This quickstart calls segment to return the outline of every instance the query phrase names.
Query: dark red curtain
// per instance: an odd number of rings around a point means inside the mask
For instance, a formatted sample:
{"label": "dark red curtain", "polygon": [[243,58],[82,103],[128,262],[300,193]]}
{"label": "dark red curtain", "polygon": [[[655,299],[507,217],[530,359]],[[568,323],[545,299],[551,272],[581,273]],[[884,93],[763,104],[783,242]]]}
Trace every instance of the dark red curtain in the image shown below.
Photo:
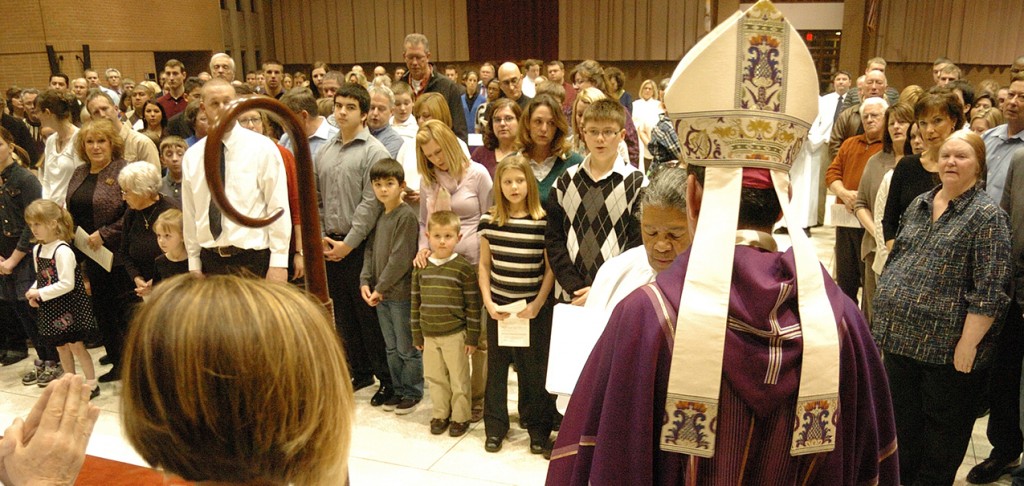
{"label": "dark red curtain", "polygon": [[554,0],[467,0],[468,24],[470,60],[475,62],[490,61],[499,62],[534,58],[546,61],[558,59],[559,40],[558,1]]}

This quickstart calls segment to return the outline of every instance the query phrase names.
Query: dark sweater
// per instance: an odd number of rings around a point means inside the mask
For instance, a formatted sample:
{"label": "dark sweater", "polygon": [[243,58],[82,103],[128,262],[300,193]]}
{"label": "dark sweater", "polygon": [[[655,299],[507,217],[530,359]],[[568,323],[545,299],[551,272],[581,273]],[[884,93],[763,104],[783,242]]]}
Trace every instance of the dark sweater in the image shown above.
{"label": "dark sweater", "polygon": [[416,212],[403,201],[399,206],[390,212],[381,212],[374,229],[367,241],[360,278],[360,285],[366,285],[383,296],[383,300],[392,301],[406,301],[410,300],[411,286],[412,262],[416,255],[418,244],[418,218]]}
{"label": "dark sweater", "polygon": [[126,271],[131,278],[141,277],[145,280],[158,280],[158,274],[154,259],[163,254],[157,243],[156,235],[152,227],[158,216],[166,210],[180,207],[169,198],[161,197],[151,206],[141,210],[128,209],[125,213],[120,252],[123,258]]}
{"label": "dark sweater", "polygon": [[901,223],[901,219],[906,210],[917,196],[929,191],[940,183],[937,173],[928,172],[921,164],[921,158],[919,154],[906,156],[897,163],[893,171],[883,219],[883,233],[885,241],[894,240],[898,233]]}

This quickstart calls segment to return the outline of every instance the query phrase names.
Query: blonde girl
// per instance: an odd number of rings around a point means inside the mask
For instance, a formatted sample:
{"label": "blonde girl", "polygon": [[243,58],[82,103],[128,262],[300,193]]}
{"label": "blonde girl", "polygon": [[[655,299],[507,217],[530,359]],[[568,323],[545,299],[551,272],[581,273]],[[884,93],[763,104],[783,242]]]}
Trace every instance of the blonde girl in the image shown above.
{"label": "blonde girl", "polygon": [[[497,164],[494,191],[495,204],[481,219],[479,227],[480,258],[478,276],[482,300],[485,306],[488,346],[488,377],[486,390],[484,416],[486,436],[485,451],[496,452],[501,449],[503,439],[509,430],[507,402],[508,369],[513,360],[518,366],[521,421],[529,431],[531,453],[539,454],[549,450],[554,408],[554,401],[544,388],[550,341],[551,307],[545,304],[554,284],[554,274],[547,263],[544,240],[546,216],[540,202],[538,185],[527,157],[514,154]],[[516,317],[530,319],[528,347],[500,346],[501,340],[498,321],[509,318],[511,314],[497,310],[497,306],[526,301],[526,307]]]}
{"label": "blonde girl", "polygon": [[75,358],[80,361],[87,384],[93,387],[91,397],[96,397],[100,393],[91,356],[82,342],[97,330],[90,300],[86,293],[81,270],[77,266],[75,254],[67,242],[73,239],[73,223],[70,213],[52,201],[40,199],[33,202],[25,209],[25,219],[37,244],[33,249],[33,257],[37,278],[25,295],[30,305],[39,308],[38,323],[39,337],[47,344],[57,348],[63,370],[67,373],[75,373]]}

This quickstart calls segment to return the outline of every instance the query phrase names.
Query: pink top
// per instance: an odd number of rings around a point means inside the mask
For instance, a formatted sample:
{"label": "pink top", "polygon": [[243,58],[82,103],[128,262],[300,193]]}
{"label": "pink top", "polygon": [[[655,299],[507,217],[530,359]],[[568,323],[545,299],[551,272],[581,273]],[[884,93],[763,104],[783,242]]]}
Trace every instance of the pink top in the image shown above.
{"label": "pink top", "polygon": [[481,164],[471,161],[461,181],[455,180],[448,172],[432,168],[439,184],[431,186],[424,177],[421,183],[420,225],[419,248],[428,248],[426,226],[429,216],[433,212],[440,187],[444,187],[451,194],[451,210],[460,217],[462,238],[455,248],[455,252],[463,256],[471,263],[475,265],[479,262],[479,245],[477,231],[481,215],[493,205],[492,180],[488,170]]}

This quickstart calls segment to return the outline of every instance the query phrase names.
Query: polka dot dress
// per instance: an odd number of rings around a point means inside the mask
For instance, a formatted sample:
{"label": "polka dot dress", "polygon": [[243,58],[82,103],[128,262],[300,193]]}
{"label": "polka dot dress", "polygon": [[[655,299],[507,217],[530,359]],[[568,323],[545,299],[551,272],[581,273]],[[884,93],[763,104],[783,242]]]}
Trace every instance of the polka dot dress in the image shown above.
{"label": "polka dot dress", "polygon": [[[96,332],[97,326],[93,313],[90,298],[86,293],[81,268],[75,267],[74,290],[56,298],[39,302],[38,327],[40,338],[48,344],[54,346],[86,340]],[[64,243],[54,250],[54,258],[43,258],[39,256],[39,246],[34,247],[34,255],[38,271],[36,288],[41,289],[59,281],[55,259],[60,246],[71,247]]]}

